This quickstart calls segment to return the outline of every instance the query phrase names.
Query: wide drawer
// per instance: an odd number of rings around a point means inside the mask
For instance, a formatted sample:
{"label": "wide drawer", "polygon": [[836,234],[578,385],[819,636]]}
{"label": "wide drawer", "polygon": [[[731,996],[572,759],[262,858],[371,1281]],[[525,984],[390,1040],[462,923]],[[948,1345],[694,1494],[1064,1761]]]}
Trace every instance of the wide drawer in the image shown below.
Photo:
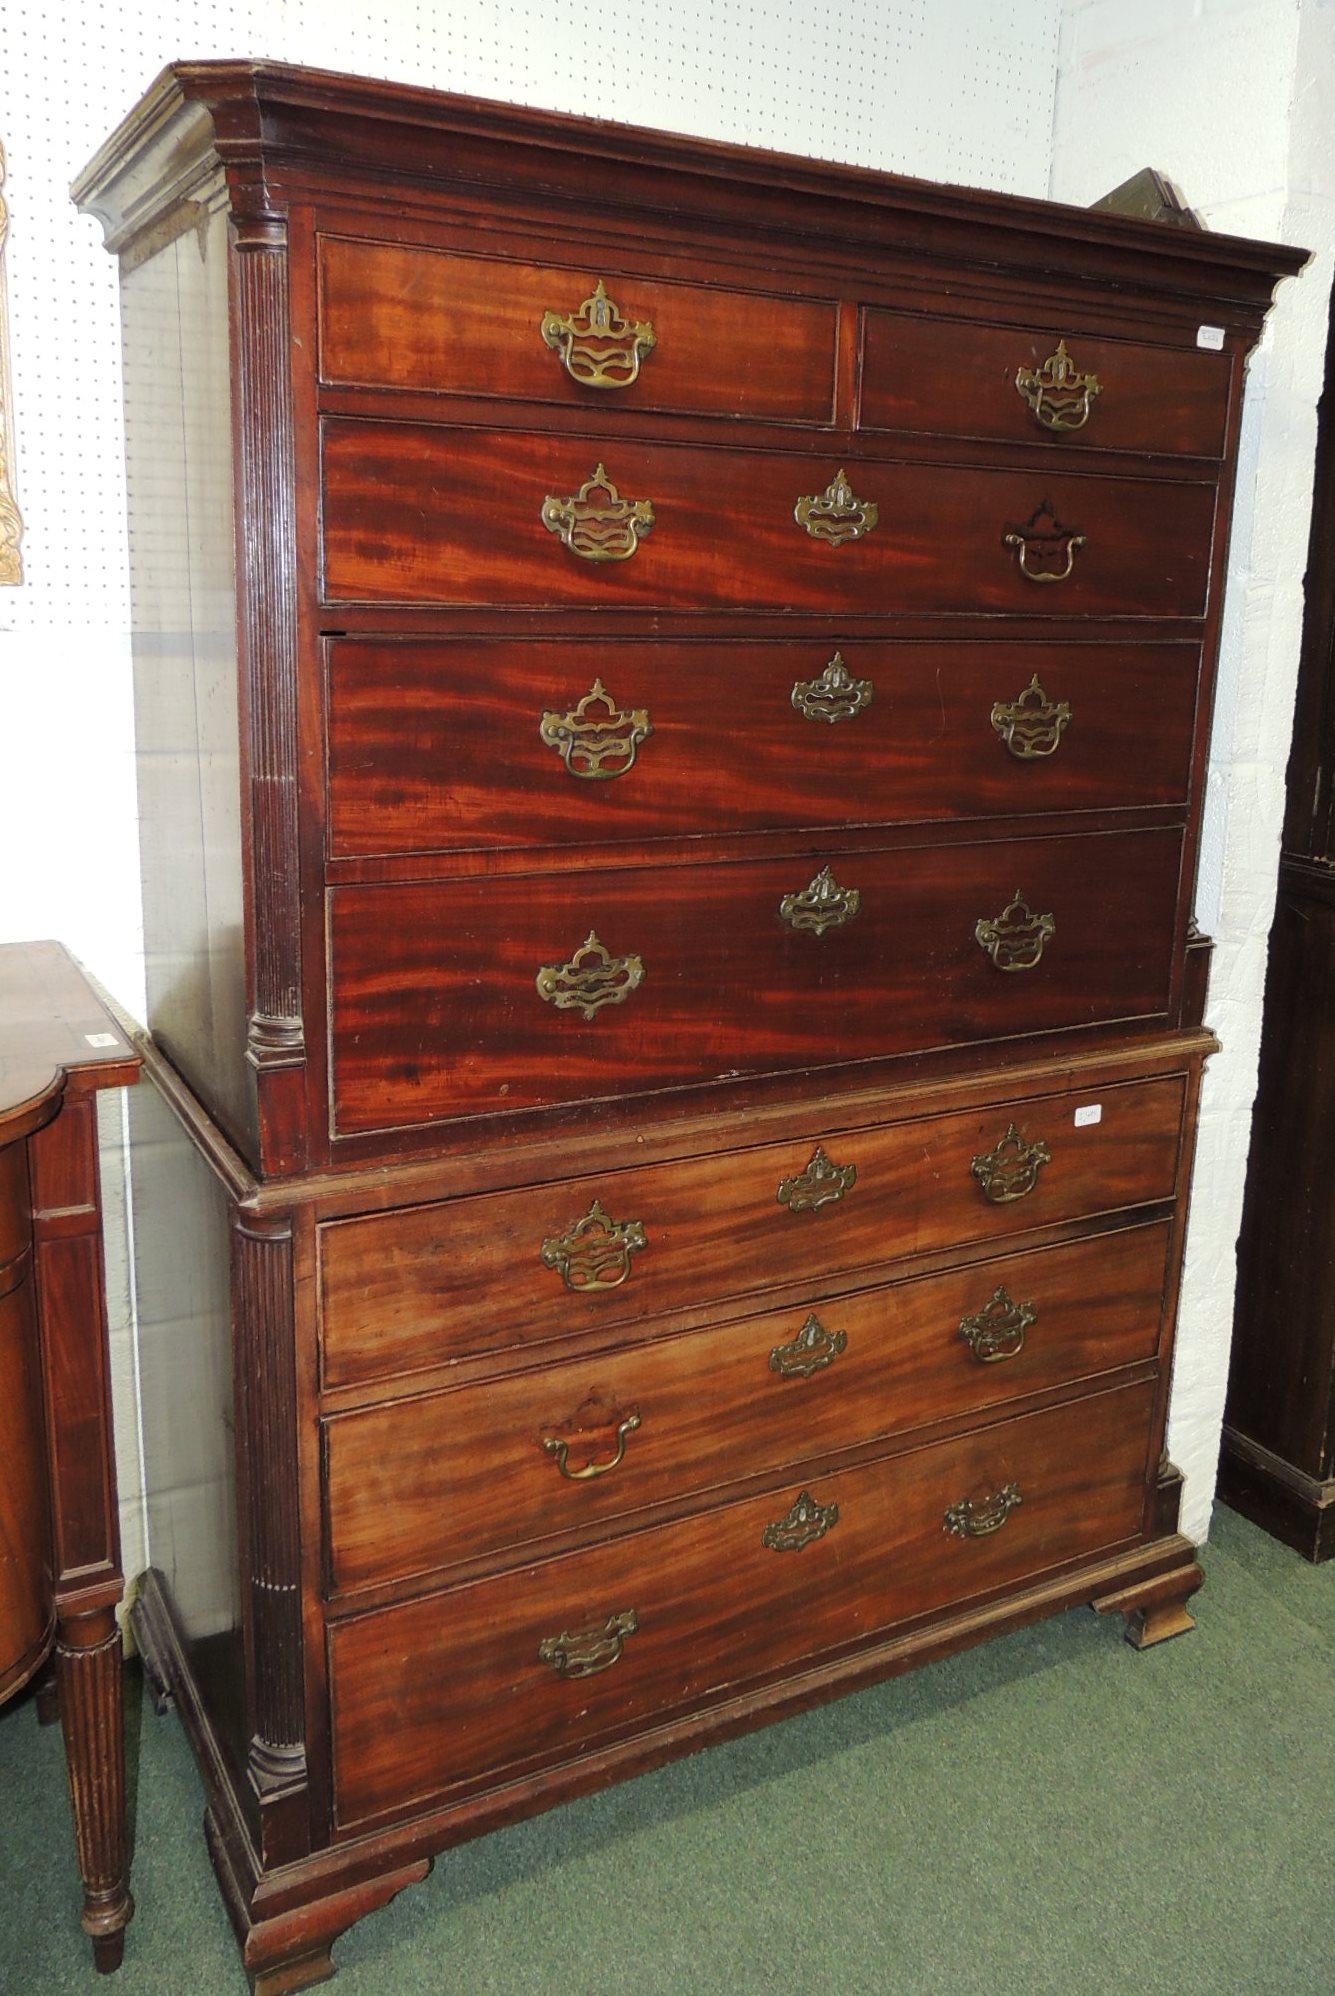
{"label": "wide drawer", "polygon": [[[1213,483],[1189,483],[1014,470],[981,470],[849,455],[830,458],[600,438],[329,418],[323,428],[324,595],[328,601],[523,607],[633,607],[863,614],[1008,611],[1041,616],[1199,617],[1205,605],[1215,500]],[[796,505],[831,492],[843,467],[855,505],[875,504],[879,517],[861,539],[813,539],[795,517]],[[543,521],[548,499],[568,513],[580,555]],[[637,541],[622,508],[648,505],[653,522]],[[849,510],[829,499],[841,521]]]}
{"label": "wide drawer", "polygon": [[1224,446],[1232,360],[1225,352],[1103,339],[1081,333],[1062,338],[1057,330],[1033,331],[871,309],[864,321],[861,421],[864,428],[1155,453],[1220,457]]}
{"label": "wide drawer", "polygon": [[1154,1388],[1141,1383],[902,1456],[802,1483],[395,1608],[341,1621],[328,1631],[335,1818],[344,1829],[433,1797],[494,1784],[524,1768],[550,1763],[857,1645],[876,1632],[1137,1537],[1142,1525]]}
{"label": "wide drawer", "polygon": [[530,263],[452,254],[427,247],[324,235],[318,240],[320,371],[324,383],[542,403],[572,403],[607,413],[650,410],[825,424],[832,420],[838,311],[834,302],[676,282],[611,267]]}
{"label": "wide drawer", "polygon": [[1169,1229],[1158,1223],[837,1298],[809,1311],[802,1305],[489,1382],[332,1416],[324,1424],[328,1574],[335,1592],[450,1568],[595,1525],[938,1420],[967,1414],[1153,1356],[1158,1344]]}
{"label": "wide drawer", "polygon": [[1198,645],[825,642],[426,639],[380,636],[328,641],[329,849],[332,857],[685,837],[714,833],[1182,803],[1188,795],[1199,659]]}
{"label": "wide drawer", "polygon": [[[653,868],[628,868],[336,888],[329,895],[334,1125],[342,1135],[474,1114],[637,1095],[733,1077],[819,1068],[919,1050],[1166,1014],[1175,946],[1181,832],[1158,830]],[[989,922],[1013,939],[988,947]]]}
{"label": "wide drawer", "polygon": [[814,1121],[809,1138],[329,1222],[318,1230],[323,1378],[330,1388],[371,1381],[454,1360],[576,1335],[606,1340],[626,1325],[760,1291],[783,1282],[798,1282],[814,1300],[830,1292],[850,1270],[1173,1196],[1184,1098],[1181,1075],[1096,1089],[1019,1095],[985,1108],[837,1131]]}

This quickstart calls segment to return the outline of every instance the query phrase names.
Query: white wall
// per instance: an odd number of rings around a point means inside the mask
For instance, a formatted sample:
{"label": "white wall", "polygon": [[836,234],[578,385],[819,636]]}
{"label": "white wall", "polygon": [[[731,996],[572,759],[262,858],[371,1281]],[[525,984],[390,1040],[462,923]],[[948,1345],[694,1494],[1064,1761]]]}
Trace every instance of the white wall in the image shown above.
{"label": "white wall", "polygon": [[[1296,184],[1299,127],[1313,159],[1322,147],[1317,96],[1289,118],[1301,19],[1297,0],[1068,2],[1063,12],[1014,0],[850,0],[816,11],[804,0],[641,0],[620,12],[592,0],[473,0],[467,9],[394,0],[169,0],[128,11],[85,0],[32,0],[0,10],[0,132],[9,150],[10,284],[18,441],[16,483],[27,526],[25,587],[0,591],[0,729],[24,747],[0,788],[0,846],[12,858],[0,880],[0,940],[58,934],[135,1013],[142,1009],[115,269],[93,225],[68,205],[67,183],[164,62],[176,56],[265,55],[1030,194],[1087,200],[1147,162],[1166,167],[1221,226],[1313,238]],[[1263,901],[1273,872],[1274,790],[1293,653],[1293,564],[1279,545],[1279,488],[1292,487],[1291,515],[1304,507],[1313,383],[1304,340],[1280,333],[1263,408],[1249,415],[1247,484],[1256,483],[1256,532],[1237,536],[1249,572],[1234,599],[1210,824],[1222,943],[1216,1012],[1231,1049],[1212,1081],[1173,1429],[1197,1531],[1207,1520],[1230,1309],[1232,1234],[1258,1016]],[[142,1564],[136,1370],[118,1182],[110,1182],[113,1330],[127,1572]],[[1251,738],[1260,708],[1268,762],[1235,756],[1235,733]],[[1302,32],[1335,75],[1303,8]],[[1272,596],[1281,612],[1273,644],[1264,617]],[[1261,799],[1252,817],[1236,792]]]}
{"label": "white wall", "polygon": [[1084,203],[1149,163],[1168,173],[1212,229],[1303,244],[1316,252],[1304,275],[1283,285],[1249,378],[1197,902],[1199,924],[1216,940],[1208,1017],[1224,1044],[1207,1071],[1180,1321],[1169,1441],[1171,1454],[1188,1475],[1183,1523],[1194,1537],[1208,1529],[1226,1381],[1238,1233],[1256,1075],[1267,942],[1273,907],[1302,613],[1317,398],[1320,393],[1335,236],[1335,131],[1329,115],[1335,74],[1335,9],[1330,0],[1064,0],[1050,181],[1054,198]]}

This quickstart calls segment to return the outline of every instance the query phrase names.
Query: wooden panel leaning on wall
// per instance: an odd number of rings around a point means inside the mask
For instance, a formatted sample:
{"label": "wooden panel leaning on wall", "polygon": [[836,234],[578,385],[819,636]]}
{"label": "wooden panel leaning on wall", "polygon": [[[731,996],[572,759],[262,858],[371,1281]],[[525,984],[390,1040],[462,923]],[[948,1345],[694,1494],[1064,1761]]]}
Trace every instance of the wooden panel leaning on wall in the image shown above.
{"label": "wooden panel leaning on wall", "polygon": [[[123,264],[132,553],[162,620],[137,635],[155,1127],[140,1170],[163,1158],[207,1301],[191,1317],[228,1445],[170,1573],[148,1576],[137,1625],[150,1666],[175,1694],[210,1786],[209,1840],[254,1987],[273,1996],[329,1973],[333,1938],[463,1837],[1077,1601],[1124,1612],[1139,1644],[1177,1633],[1200,1578],[1162,1446],[1200,1072],[1206,949],[1188,929],[1245,357],[1294,251],[273,65],[197,64],[169,70],[78,182]],[[184,325],[176,417],[157,426],[137,387]],[[236,533],[179,538],[180,494]]]}
{"label": "wooden panel leaning on wall", "polygon": [[82,1920],[100,1970],[118,1967],[133,1906],[128,1889],[121,1641],[115,1611],[123,1596],[111,1415],[96,1115],[96,1091],[134,1082],[141,1062],[74,962],[58,943],[0,945],[0,1492],[0,1700],[15,1694],[54,1656],[54,1674],[38,1693],[39,1715],[60,1718],[65,1739],[77,1859],[84,1888]]}

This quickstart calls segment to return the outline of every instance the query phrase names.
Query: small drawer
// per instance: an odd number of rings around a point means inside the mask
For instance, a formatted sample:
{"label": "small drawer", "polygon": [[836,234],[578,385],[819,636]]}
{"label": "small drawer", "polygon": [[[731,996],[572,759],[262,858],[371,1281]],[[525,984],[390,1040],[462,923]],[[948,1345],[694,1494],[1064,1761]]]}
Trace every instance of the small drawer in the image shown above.
{"label": "small drawer", "polygon": [[861,425],[867,429],[1115,450],[1219,458],[1224,448],[1232,359],[1229,353],[988,325],[872,309],[865,313]]}
{"label": "small drawer", "polygon": [[328,1633],[335,1817],[344,1831],[429,1799],[494,1786],[526,1769],[564,1759],[854,1647],[919,1615],[980,1596],[1137,1537],[1142,1530],[1154,1386],[1143,1384],[1108,1392],[886,1461],[793,1483],[773,1492],[408,1604],[340,1621]]}
{"label": "small drawer", "polygon": [[1040,617],[1199,617],[1205,608],[1216,494],[1214,484],[1021,470],[984,470],[866,457],[765,453],[568,433],[546,434],[327,418],[323,427],[324,592],[326,601],[524,608],[628,608],[862,615],[1007,612]]}
{"label": "small drawer", "polygon": [[351,636],[328,641],[329,852],[333,858],[438,851],[616,842],[842,824],[870,824],[1183,803],[1189,794],[1199,645],[814,642],[469,639]]}
{"label": "small drawer", "polygon": [[1158,1343],[1169,1227],[1160,1223],[850,1295],[747,1318],[591,1358],[331,1417],[324,1422],[328,1573],[335,1593],[449,1568],[574,1532],[935,1421],[970,1413],[1153,1356]]}
{"label": "small drawer", "polygon": [[334,1126],[342,1135],[489,1113],[646,1094],[750,1074],[783,1073],[1105,1022],[1166,1016],[1177,925],[1180,830],[1147,831],[798,856],[777,860],[475,877],[460,881],[344,886],[329,894]]}
{"label": "small drawer", "polygon": [[537,403],[572,403],[605,412],[664,411],[828,425],[832,421],[838,308],[833,302],[645,277],[608,263],[544,265],[459,255],[422,246],[325,235],[318,240],[320,379],[329,386],[375,388]]}
{"label": "small drawer", "polygon": [[[1012,1095],[985,1108],[835,1132],[815,1121],[809,1137],[795,1141],[324,1223],[318,1232],[323,1378],[329,1388],[386,1379],[463,1357],[529,1347],[578,1334],[606,1342],[669,1311],[709,1306],[781,1283],[802,1283],[814,1296],[831,1293],[850,1270],[1168,1198],[1175,1189],[1183,1095],[1181,1075],[1095,1090]],[[572,1410],[555,1404],[545,1413],[562,1418]]]}

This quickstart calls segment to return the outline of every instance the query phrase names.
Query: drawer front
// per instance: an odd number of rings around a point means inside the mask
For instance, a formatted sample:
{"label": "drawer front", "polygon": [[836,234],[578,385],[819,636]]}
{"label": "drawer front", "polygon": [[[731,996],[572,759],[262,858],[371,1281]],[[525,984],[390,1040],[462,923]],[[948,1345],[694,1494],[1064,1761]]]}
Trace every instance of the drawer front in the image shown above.
{"label": "drawer front", "polygon": [[975,1411],[1152,1356],[1157,1349],[1169,1228],[1160,1223],[840,1298],[809,1312],[801,1305],[603,1355],[329,1418],[324,1425],[329,1573],[335,1592],[444,1569],[587,1527],[927,1423]]}
{"label": "drawer front", "polygon": [[828,425],[832,420],[838,311],[834,302],[717,288],[636,275],[608,266],[546,265],[465,256],[409,245],[325,236],[319,242],[320,373],[324,383],[544,403],[576,403],[609,415],[648,409]]}
{"label": "drawer front", "polygon": [[[619,606],[690,610],[750,609],[863,614],[1006,611],[1043,616],[1199,616],[1204,609],[1215,498],[1214,485],[1126,479],[956,468],[849,457],[846,468],[855,500],[878,507],[877,522],[861,538],[837,544],[811,537],[794,516],[799,499],[819,499],[841,468],[838,458],[711,449],[567,434],[493,433],[434,426],[328,419],[324,428],[324,579],[326,600],[538,608]],[[542,520],[545,500],[574,501],[587,532],[591,514],[647,503],[654,519],[627,556],[582,559]],[[597,544],[625,549],[636,529],[624,520]],[[1059,575],[1069,566],[1067,579],[1043,586],[1032,576]],[[1049,502],[1060,530],[1036,517]],[[1030,536],[1024,549],[1006,542],[1011,533]],[[600,463],[610,484],[594,488]]]}
{"label": "drawer front", "polygon": [[[803,1483],[414,1603],[341,1622],[328,1632],[336,1813],[343,1829],[438,1794],[490,1785],[522,1767],[554,1762],[679,1711],[708,1705],[907,1620],[1136,1537],[1141,1529],[1154,1388],[1140,1384],[896,1458]],[[947,1529],[947,1513],[977,1531],[1006,1509],[1002,1492],[1020,1498],[997,1529],[976,1537]]]}
{"label": "drawer front", "polygon": [[[788,1281],[808,1284],[814,1302],[850,1270],[1173,1196],[1177,1166],[1184,1081],[1172,1076],[1095,1091],[1041,1094],[985,1108],[836,1133],[815,1124],[809,1139],[330,1222],[319,1229],[323,1377],[330,1387],[367,1382],[449,1361],[579,1334],[605,1339],[669,1311],[716,1303]],[[998,1156],[1017,1169],[994,1176],[989,1198],[973,1160]],[[1004,1146],[1011,1123],[1029,1154],[1029,1166]],[[580,1228],[597,1202],[607,1225]],[[818,1146],[837,1178],[812,1161]]]}
{"label": "drawer front", "polygon": [[1199,655],[1197,645],[1075,645],[834,643],[444,640],[346,637],[328,642],[329,848],[334,857],[681,837],[737,831],[1181,803],[1188,797]]}
{"label": "drawer front", "polygon": [[[1180,832],[1159,830],[745,862],[340,888],[330,894],[335,1125],[346,1134],[494,1111],[627,1096],[749,1073],[778,1073],[1106,1021],[1165,1015],[1175,942]],[[979,939],[979,924],[999,921],[1020,893],[1024,905],[1005,920],[1028,936],[1026,969],[1004,970]]]}
{"label": "drawer front", "polygon": [[1223,452],[1232,362],[1227,353],[1146,344],[928,318],[873,309],[865,313],[861,421],[864,428],[1155,453],[1219,457]]}

